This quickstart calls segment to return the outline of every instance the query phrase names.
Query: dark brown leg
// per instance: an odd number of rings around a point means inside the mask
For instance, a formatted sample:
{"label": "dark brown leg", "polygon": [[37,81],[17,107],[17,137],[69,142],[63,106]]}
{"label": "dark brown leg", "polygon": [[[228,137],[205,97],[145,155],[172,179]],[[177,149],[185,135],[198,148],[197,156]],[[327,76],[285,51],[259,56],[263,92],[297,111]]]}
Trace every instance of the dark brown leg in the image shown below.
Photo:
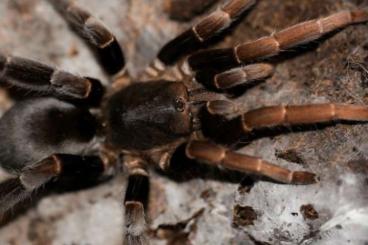
{"label": "dark brown leg", "polygon": [[96,99],[102,96],[103,90],[101,83],[98,80],[90,78],[80,77],[64,71],[56,69],[38,62],[18,57],[6,56],[0,53],[0,83],[4,83],[22,89],[39,93],[43,95],[49,95],[68,100],[83,100]]}
{"label": "dark brown leg", "polygon": [[266,57],[273,56],[284,50],[318,39],[324,35],[338,29],[346,27],[348,25],[368,21],[368,9],[362,9],[364,10],[348,11],[342,11],[323,18],[300,23],[275,33],[270,36],[261,38],[257,40],[237,45],[233,48],[205,50],[197,53],[189,57],[188,61],[190,66],[194,70],[199,70],[209,68],[219,68],[236,66]]}
{"label": "dark brown leg", "polygon": [[45,184],[53,179],[65,176],[76,176],[80,175],[82,177],[98,178],[105,172],[105,164],[98,156],[82,156],[63,154],[54,154],[49,157],[44,159],[39,162],[26,167],[20,172],[19,177],[9,180],[0,184],[0,216],[19,202],[31,196],[34,191],[36,191]]}
{"label": "dark brown leg", "polygon": [[206,106],[206,110],[212,115],[217,115],[222,116],[238,114],[239,113],[239,109],[237,105],[231,101],[227,100],[215,100],[207,102]]}
{"label": "dark brown leg", "polygon": [[124,202],[125,210],[125,220],[126,232],[124,240],[124,244],[129,245],[135,245],[148,244],[148,241],[146,235],[147,230],[146,217],[145,211],[148,199],[149,189],[149,179],[148,174],[144,167],[144,164],[138,159],[130,159],[126,162],[129,172],[128,185],[126,190]]}
{"label": "dark brown leg", "polygon": [[193,1],[189,0],[166,0],[164,1],[165,5],[165,12],[167,12],[170,18],[170,19],[180,21],[189,21],[191,20],[196,16],[205,12],[205,10],[212,6],[213,5],[218,2],[220,2],[220,0],[199,0]]}
{"label": "dark brown leg", "polygon": [[71,28],[91,47],[100,63],[108,74],[115,74],[124,68],[125,64],[124,54],[120,46],[112,32],[105,27],[99,20],[94,17],[87,11],[80,7],[75,5],[72,1],[66,0],[48,0],[65,19]]}
{"label": "dark brown leg", "polygon": [[279,182],[293,184],[311,184],[316,182],[316,177],[313,173],[302,171],[292,171],[282,167],[273,164],[256,157],[240,154],[229,150],[221,146],[205,141],[190,141],[186,148],[186,155],[190,158],[202,161],[209,164],[219,165],[225,168],[247,173],[255,174],[268,177]]}
{"label": "dark brown leg", "polygon": [[255,4],[256,0],[231,0],[206,17],[189,29],[165,45],[160,51],[157,58],[165,65],[170,65],[174,63],[182,56],[196,50],[202,45],[208,42],[214,37],[230,26],[231,23],[235,20],[245,11]]}
{"label": "dark brown leg", "polygon": [[272,75],[274,70],[272,65],[264,63],[260,63],[258,64],[254,64],[232,69],[226,71],[221,73],[212,72],[207,70],[197,72],[195,77],[197,81],[211,88],[222,89],[228,89],[239,85],[243,85],[250,84],[254,81],[264,79]]}

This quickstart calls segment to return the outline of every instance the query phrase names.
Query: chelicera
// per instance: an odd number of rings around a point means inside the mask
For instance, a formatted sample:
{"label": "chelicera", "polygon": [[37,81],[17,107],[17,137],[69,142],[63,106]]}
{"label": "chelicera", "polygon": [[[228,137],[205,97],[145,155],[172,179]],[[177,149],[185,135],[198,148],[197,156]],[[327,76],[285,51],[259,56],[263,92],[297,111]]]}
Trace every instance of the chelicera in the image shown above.
{"label": "chelicera", "polygon": [[[367,10],[342,11],[320,19],[303,22],[260,39],[225,49],[205,49],[213,38],[227,28],[247,10],[255,4],[256,0],[231,0],[168,43],[160,51],[156,59],[138,79],[131,79],[124,71],[125,60],[123,52],[114,36],[103,24],[82,8],[65,0],[49,0],[71,27],[94,51],[105,71],[113,76],[113,86],[104,87],[98,80],[88,77],[82,77],[30,60],[0,53],[0,76],[1,82],[42,96],[15,104],[0,120],[0,166],[19,176],[0,185],[0,212],[3,213],[50,181],[66,176],[82,175],[98,179],[115,169],[121,161],[129,173],[129,179],[124,201],[126,225],[125,241],[129,244],[139,244],[147,242],[145,235],[146,228],[145,207],[149,186],[149,166],[155,166],[167,171],[170,166],[170,158],[179,146],[184,145],[187,157],[209,164],[220,165],[225,168],[267,177],[278,182],[293,184],[313,184],[317,178],[313,173],[305,171],[292,171],[255,157],[237,153],[220,144],[221,140],[229,135],[245,135],[256,129],[281,125],[309,124],[337,120],[368,121],[368,108],[364,106],[342,104],[284,105],[264,107],[241,114],[235,103],[218,93],[234,87],[272,76],[273,66],[265,63],[251,63],[277,54],[282,51],[319,38],[326,34],[348,25],[368,21]],[[208,134],[206,129],[219,119],[215,132]],[[225,119],[228,114],[239,114],[231,120]],[[216,92],[212,92],[208,88],[214,88]]]}

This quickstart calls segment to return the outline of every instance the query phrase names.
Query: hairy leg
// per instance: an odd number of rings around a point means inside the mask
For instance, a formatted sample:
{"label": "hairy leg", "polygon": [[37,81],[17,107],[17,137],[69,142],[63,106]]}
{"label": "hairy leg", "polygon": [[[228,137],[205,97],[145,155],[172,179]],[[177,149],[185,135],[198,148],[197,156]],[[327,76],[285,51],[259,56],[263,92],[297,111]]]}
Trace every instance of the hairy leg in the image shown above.
{"label": "hairy leg", "polygon": [[148,173],[145,168],[144,163],[139,159],[133,158],[127,160],[126,163],[129,172],[128,185],[126,190],[124,202],[125,210],[125,220],[126,232],[124,240],[126,245],[132,245],[149,244],[146,236],[147,229],[146,214],[145,210],[147,205],[149,190],[149,178]]}
{"label": "hairy leg", "polygon": [[[239,127],[243,132],[248,133],[255,129],[267,127],[271,127],[281,125],[292,125],[307,124],[328,122],[336,120],[353,121],[368,121],[368,106],[341,104],[335,104],[329,103],[327,104],[295,105],[291,105],[283,106],[284,105],[264,107],[249,111],[233,120],[239,123]],[[207,110],[212,114],[225,114],[225,110],[234,111],[234,104],[225,101],[223,102],[216,101],[207,103]]]}
{"label": "hairy leg", "polygon": [[368,21],[368,9],[359,9],[361,10],[349,11],[342,11],[323,18],[303,22],[274,33],[270,36],[261,38],[250,42],[242,43],[232,48],[220,49],[210,49],[198,52],[190,56],[188,60],[189,65],[194,71],[203,69],[216,68],[222,69],[237,66],[268,57],[276,55],[282,51],[320,38],[326,34],[345,27],[349,25]]}
{"label": "hairy leg", "polygon": [[98,80],[91,78],[81,77],[43,64],[36,61],[18,57],[8,56],[0,53],[0,83],[4,83],[23,90],[38,93],[42,95],[49,95],[68,100],[98,100],[102,97],[103,89],[102,85]]}
{"label": "hairy leg", "polygon": [[224,147],[205,141],[198,141],[194,140],[189,142],[186,148],[186,155],[190,158],[202,161],[208,164],[212,164],[224,167],[225,168],[258,175],[268,177],[279,182],[291,184],[311,184],[316,182],[316,178],[313,173],[302,171],[292,171],[278,166],[256,157],[240,154],[227,149]]}
{"label": "hairy leg", "polygon": [[89,12],[69,0],[48,0],[64,18],[72,29],[80,36],[95,53],[98,60],[106,72],[112,75],[117,73],[125,67],[125,60],[123,52],[115,37],[109,29],[103,25],[101,21],[92,16]]}
{"label": "hairy leg", "polygon": [[73,176],[77,177],[79,175],[82,177],[98,178],[103,175],[106,169],[105,163],[101,159],[100,157],[94,156],[82,156],[66,154],[54,154],[36,163],[22,169],[18,177],[11,179],[0,184],[0,214],[3,214],[21,201],[29,197],[36,191],[44,185],[52,180],[66,176]]}
{"label": "hairy leg", "polygon": [[253,83],[255,81],[265,79],[269,77],[273,74],[274,69],[272,65],[265,63],[259,63],[257,64],[253,64],[231,69],[220,73],[214,70],[205,70],[197,72],[195,76],[196,81],[208,87],[217,89],[224,90],[235,87],[239,85],[245,85]]}
{"label": "hairy leg", "polygon": [[[212,138],[217,142],[230,143],[246,137],[253,138],[253,131],[262,131],[267,128],[273,128],[279,126],[292,126],[309,125],[319,123],[330,123],[338,121],[347,122],[364,122],[368,121],[368,107],[361,105],[337,104],[328,103],[322,104],[274,106],[263,107],[249,111],[241,115],[241,111],[236,104],[228,100],[215,100],[207,102],[205,109],[200,114],[202,124],[204,125],[202,130],[206,136]],[[228,115],[233,116],[240,115],[231,119],[225,118]]]}
{"label": "hairy leg", "polygon": [[221,6],[215,11],[204,18],[187,30],[179,35],[171,41],[166,44],[158,53],[158,60],[166,65],[174,64],[179,58],[192,52],[211,41],[216,36],[229,27],[232,22],[236,20],[239,16],[256,3],[256,0],[231,0]]}

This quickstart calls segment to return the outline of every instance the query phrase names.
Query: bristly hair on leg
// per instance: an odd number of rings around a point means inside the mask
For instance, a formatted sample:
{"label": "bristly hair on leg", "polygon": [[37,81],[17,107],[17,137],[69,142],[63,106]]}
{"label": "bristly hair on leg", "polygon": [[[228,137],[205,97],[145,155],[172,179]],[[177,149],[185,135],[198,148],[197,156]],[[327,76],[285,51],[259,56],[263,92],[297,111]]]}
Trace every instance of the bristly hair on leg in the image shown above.
{"label": "bristly hair on leg", "polygon": [[32,191],[26,189],[22,184],[19,178],[14,178],[5,181],[0,184],[0,219],[3,214],[4,214],[12,208],[18,203],[28,198],[32,193]]}
{"label": "bristly hair on leg", "polygon": [[173,65],[179,58],[184,56],[208,45],[211,40],[225,30],[245,12],[256,4],[256,0],[231,0],[223,4],[219,8],[202,19],[197,23],[182,33],[162,47],[157,56],[160,61],[166,65]]}
{"label": "bristly hair on leg", "polygon": [[133,201],[125,202],[125,209],[126,209],[125,213],[126,231],[124,245],[149,245],[148,239],[146,235],[146,227],[147,227],[144,209],[143,203]]}
{"label": "bristly hair on leg", "polygon": [[125,65],[125,59],[123,51],[120,45],[113,34],[100,20],[96,18],[83,8],[76,5],[73,1],[65,0],[48,0],[54,7],[64,18],[73,31],[75,31],[77,35],[81,37],[95,53],[97,59],[108,74],[113,75],[117,73],[123,69]]}

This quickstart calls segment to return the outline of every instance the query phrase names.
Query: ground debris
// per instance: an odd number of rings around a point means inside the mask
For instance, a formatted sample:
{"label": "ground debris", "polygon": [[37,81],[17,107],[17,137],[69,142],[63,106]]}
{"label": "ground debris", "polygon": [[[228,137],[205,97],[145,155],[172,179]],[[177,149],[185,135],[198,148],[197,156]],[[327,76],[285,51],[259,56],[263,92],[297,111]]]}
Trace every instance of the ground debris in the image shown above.
{"label": "ground debris", "polygon": [[298,152],[294,149],[288,149],[283,151],[281,150],[276,150],[276,156],[279,158],[286,160],[290,162],[297,163],[303,165],[305,165],[305,163],[304,161]]}
{"label": "ground debris", "polygon": [[233,210],[233,225],[236,227],[245,226],[254,225],[254,222],[257,218],[257,214],[253,207],[249,206],[244,206],[236,205]]}
{"label": "ground debris", "polygon": [[185,220],[179,222],[175,224],[162,224],[158,226],[158,228],[150,231],[151,236],[161,240],[166,240],[168,245],[190,245],[189,237],[190,233],[195,232],[197,228],[196,227],[196,223],[199,217],[205,212],[204,208],[199,210],[195,213],[189,218]]}
{"label": "ground debris", "polygon": [[315,209],[312,204],[305,204],[307,205],[303,205],[300,207],[300,211],[302,214],[304,219],[307,220],[313,220],[318,219],[319,215],[317,211]]}

